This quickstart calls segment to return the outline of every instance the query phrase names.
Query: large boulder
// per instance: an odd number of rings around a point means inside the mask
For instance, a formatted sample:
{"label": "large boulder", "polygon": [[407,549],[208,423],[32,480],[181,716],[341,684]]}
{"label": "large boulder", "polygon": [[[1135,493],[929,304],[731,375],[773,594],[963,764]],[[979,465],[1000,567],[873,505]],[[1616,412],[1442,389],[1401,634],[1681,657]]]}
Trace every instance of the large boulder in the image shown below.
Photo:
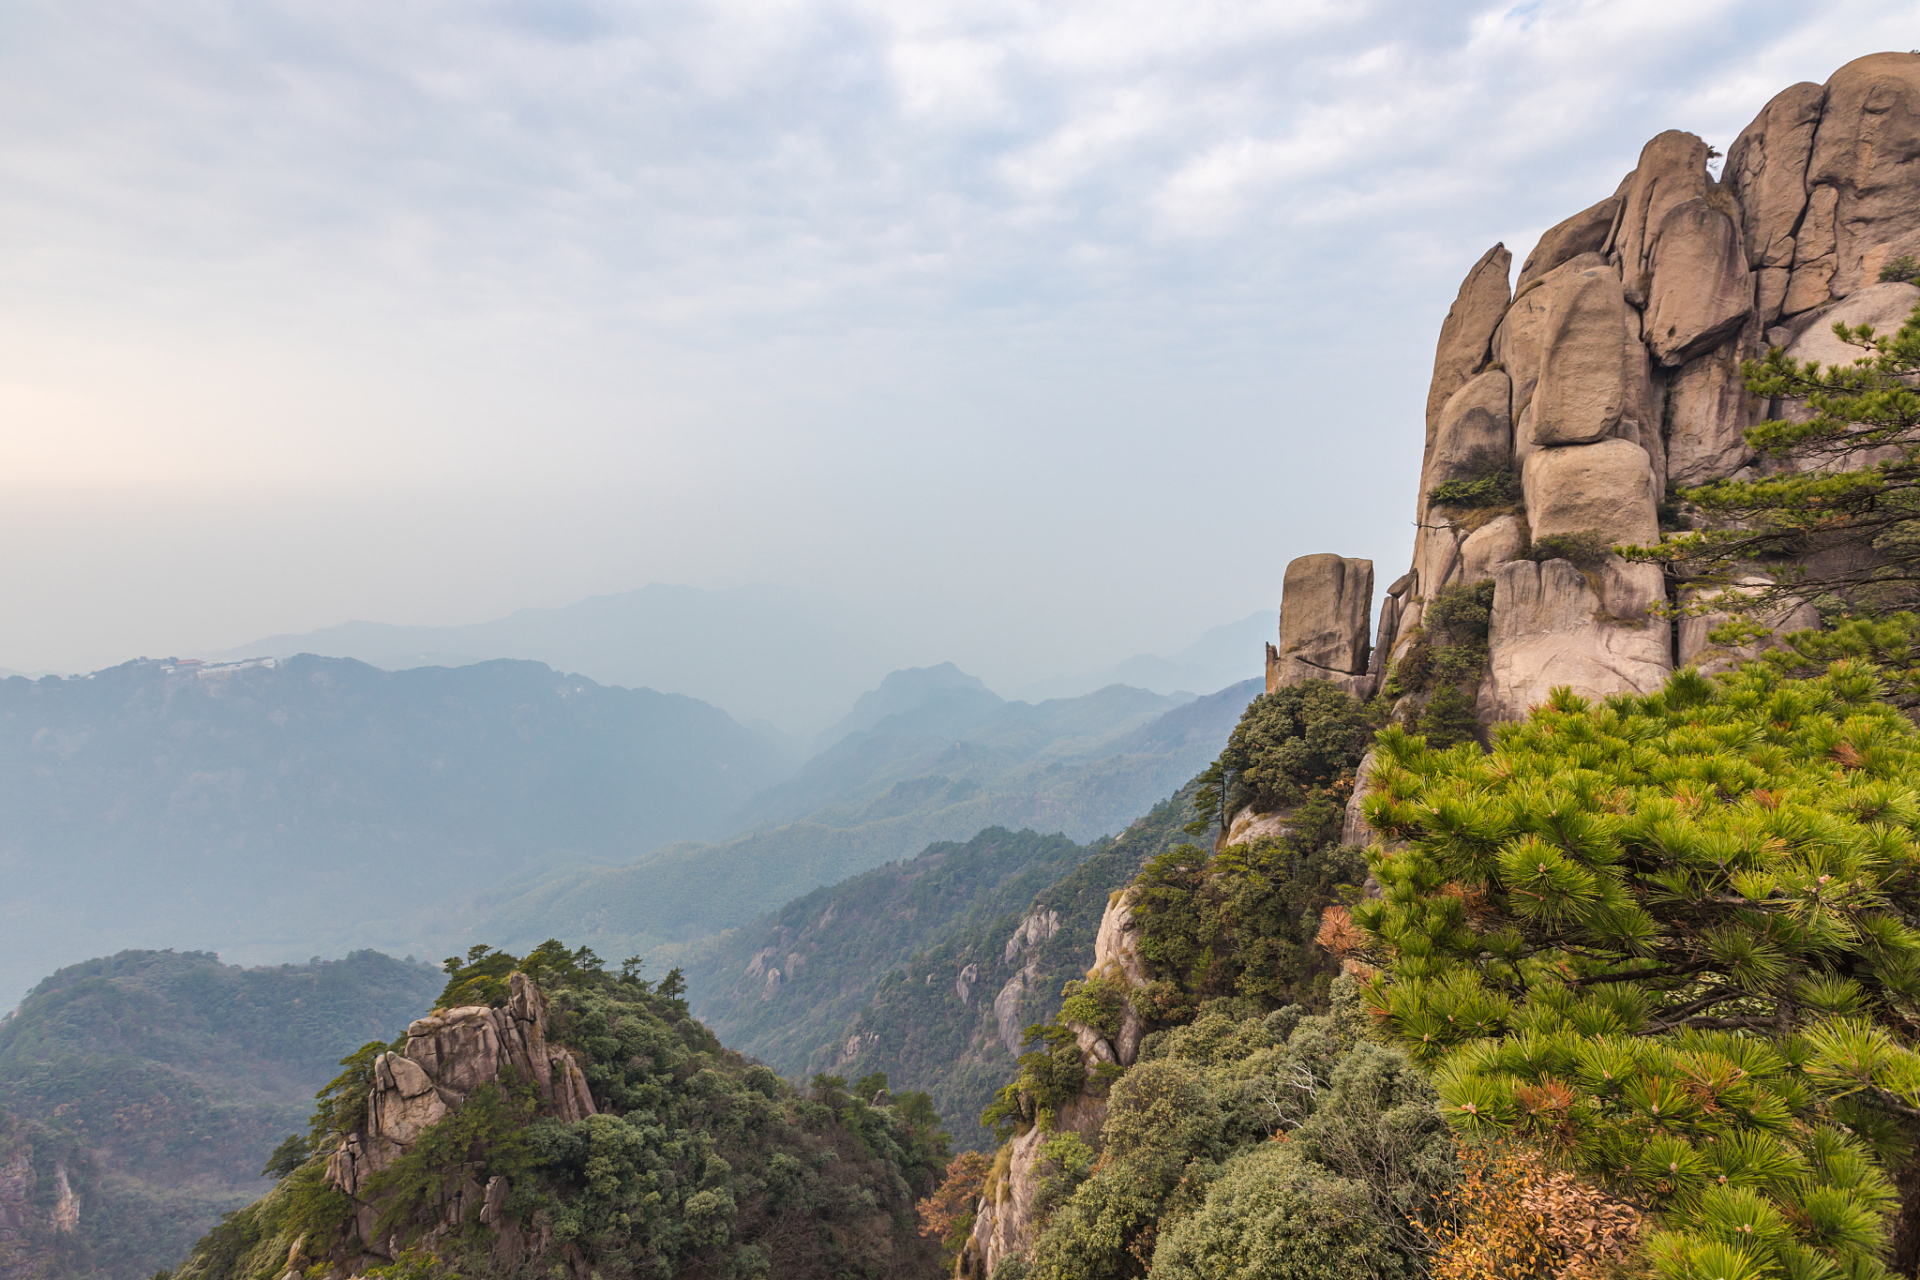
{"label": "large boulder", "polygon": [[1740,328],[1752,306],[1753,289],[1740,234],[1732,219],[1702,198],[1677,204],[1663,216],[1651,254],[1652,281],[1644,325],[1647,344],[1662,365],[1672,367],[1713,349]]}
{"label": "large boulder", "polygon": [[1441,328],[1426,409],[1426,448],[1431,448],[1441,408],[1452,395],[1486,364],[1491,340],[1510,301],[1509,274],[1512,255],[1498,242],[1478,260],[1465,278]]}
{"label": "large boulder", "polygon": [[1755,304],[1765,324],[1779,316],[1794,258],[1796,228],[1807,203],[1806,173],[1826,96],[1826,87],[1804,81],[1777,94],[1727,151],[1722,183],[1733,191],[1741,212],[1742,243],[1749,267],[1759,274]]}
{"label": "large boulder", "polygon": [[1583,570],[1564,560],[1510,562],[1498,569],[1489,641],[1491,660],[1483,711],[1490,719],[1518,720],[1562,685],[1589,699],[1625,692],[1649,693],[1659,688],[1671,674],[1669,630],[1663,620],[1648,613],[1649,606],[1665,601],[1663,573],[1657,565],[1633,564],[1608,556],[1597,569]]}
{"label": "large boulder", "polygon": [[1622,193],[1617,193],[1549,229],[1526,259],[1515,287],[1516,295],[1526,289],[1530,284],[1566,262],[1583,254],[1603,252],[1623,204]]}
{"label": "large boulder", "polygon": [[1279,622],[1279,644],[1268,676],[1268,690],[1323,678],[1360,697],[1366,692],[1370,636],[1369,627],[1373,589],[1373,566],[1370,560],[1345,558],[1328,553],[1295,558],[1285,571]]}
{"label": "large boulder", "polygon": [[1554,268],[1517,295],[1493,338],[1493,359],[1511,379],[1516,455],[1523,456],[1534,447],[1531,431],[1531,411],[1547,347],[1548,328],[1555,301],[1566,283],[1592,268],[1606,268],[1605,259],[1598,254],[1582,254]]}
{"label": "large boulder", "polygon": [[1620,423],[1626,395],[1623,335],[1627,321],[1620,279],[1610,267],[1598,266],[1580,272],[1557,287],[1543,337],[1543,360],[1530,423],[1531,443],[1542,446],[1592,443],[1610,436]]}
{"label": "large boulder", "polygon": [[1624,197],[1624,206],[1611,250],[1620,266],[1626,298],[1637,306],[1646,304],[1650,288],[1653,244],[1664,217],[1677,205],[1706,196],[1708,147],[1699,137],[1683,131],[1668,130],[1646,143]]}
{"label": "large boulder", "polygon": [[1536,450],[1526,461],[1523,474],[1526,509],[1533,539],[1593,532],[1609,545],[1654,543],[1659,537],[1657,502],[1648,455],[1639,446],[1617,438],[1593,444]]}
{"label": "large boulder", "polygon": [[1469,534],[1461,544],[1458,580],[1469,584],[1491,578],[1499,566],[1519,556],[1526,549],[1527,537],[1526,530],[1518,517],[1508,514],[1496,517]]}
{"label": "large boulder", "polygon": [[1828,80],[1825,106],[1808,167],[1807,182],[1816,190],[1829,187],[1835,194],[1835,211],[1831,226],[1833,265],[1830,288],[1834,297],[1845,297],[1876,281],[1880,267],[1892,256],[1920,253],[1920,53],[1880,53],[1853,60]]}
{"label": "large boulder", "polygon": [[1832,330],[1836,324],[1845,324],[1851,328],[1868,324],[1881,334],[1890,334],[1898,330],[1920,302],[1920,287],[1903,282],[1887,282],[1866,287],[1818,313],[1810,323],[1794,326],[1799,331],[1786,344],[1787,354],[1797,359],[1819,361],[1823,366],[1848,365],[1868,354],[1863,348],[1841,341]]}
{"label": "large boulder", "polygon": [[[1757,332],[1727,340],[1713,352],[1689,360],[1672,374],[1667,387],[1668,424],[1668,475],[1672,482],[1686,487],[1729,477],[1754,459],[1743,433],[1756,421],[1757,398],[1747,392],[1740,361],[1757,354]],[[1758,318],[1753,317],[1749,327],[1757,330]]]}
{"label": "large boulder", "polygon": [[1425,493],[1433,487],[1451,480],[1465,479],[1506,464],[1512,453],[1511,381],[1503,370],[1489,370],[1476,375],[1451,396],[1443,407],[1423,479],[1421,509],[1425,508]]}

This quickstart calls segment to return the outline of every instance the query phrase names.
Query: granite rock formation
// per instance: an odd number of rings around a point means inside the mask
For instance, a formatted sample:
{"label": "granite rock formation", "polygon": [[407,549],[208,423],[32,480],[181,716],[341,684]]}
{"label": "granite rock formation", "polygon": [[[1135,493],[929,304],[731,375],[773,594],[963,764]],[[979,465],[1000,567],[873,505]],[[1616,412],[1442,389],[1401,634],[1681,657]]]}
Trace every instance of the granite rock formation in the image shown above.
{"label": "granite rock formation", "polygon": [[[524,973],[511,974],[508,1001],[500,1008],[477,1006],[438,1010],[408,1026],[405,1051],[375,1057],[364,1126],[343,1138],[328,1160],[327,1179],[354,1201],[359,1234],[376,1263],[394,1256],[394,1244],[375,1238],[380,1206],[367,1195],[369,1179],[404,1155],[424,1130],[454,1112],[479,1086],[510,1081],[533,1086],[543,1115],[570,1122],[596,1114],[584,1075],[570,1051],[548,1042],[550,1014],[547,998]],[[504,1199],[506,1187],[483,1187],[470,1181],[448,1200],[443,1217],[447,1230],[459,1223],[468,1207]]]}
{"label": "granite rock formation", "polygon": [[[1920,53],[1879,53],[1847,63],[1824,84],[1795,84],[1775,96],[1732,144],[1716,177],[1705,140],[1678,129],[1655,136],[1615,192],[1545,232],[1508,292],[1509,251],[1497,244],[1471,267],[1441,328],[1425,414],[1424,450],[1412,568],[1389,590],[1368,660],[1366,601],[1356,597],[1360,563],[1325,554],[1300,558],[1287,567],[1279,646],[1269,646],[1268,689],[1320,676],[1364,697],[1383,687],[1388,668],[1423,642],[1423,611],[1449,585],[1495,582],[1489,653],[1475,708],[1482,722],[1519,718],[1560,685],[1590,697],[1657,688],[1678,664],[1735,661],[1706,642],[1710,619],[1673,621],[1658,608],[1675,602],[1659,568],[1628,563],[1603,548],[1657,542],[1669,488],[1754,474],[1744,432],[1762,418],[1802,415],[1804,406],[1760,402],[1746,392],[1739,365],[1779,345],[1798,358],[1849,362],[1861,353],[1833,338],[1835,322],[1895,328],[1920,300],[1920,287],[1877,279],[1890,258],[1920,254]],[[1446,506],[1428,497],[1439,485],[1505,475],[1518,495],[1507,505]],[[1777,632],[1807,626],[1818,616],[1802,605],[1771,618]]]}

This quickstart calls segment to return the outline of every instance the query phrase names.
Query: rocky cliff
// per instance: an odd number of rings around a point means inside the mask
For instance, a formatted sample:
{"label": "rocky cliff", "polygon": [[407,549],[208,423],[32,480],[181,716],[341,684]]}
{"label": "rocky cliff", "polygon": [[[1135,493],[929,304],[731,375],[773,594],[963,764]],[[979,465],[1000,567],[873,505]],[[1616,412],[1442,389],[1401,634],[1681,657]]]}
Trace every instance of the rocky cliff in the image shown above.
{"label": "rocky cliff", "polygon": [[[1096,1138],[1106,1118],[1105,1080],[1091,1072],[1085,1088],[1058,1108],[1049,1127],[1034,1123],[1005,1145],[976,1210],[973,1229],[958,1261],[958,1274],[971,1280],[988,1280],[1003,1259],[1029,1251],[1041,1224],[1035,1210],[1043,1143],[1058,1133],[1074,1133]],[[1146,985],[1148,972],[1136,948],[1132,889],[1119,889],[1111,895],[1094,942],[1094,961],[1086,976],[1118,978],[1131,988]],[[1069,1023],[1079,1036],[1079,1049],[1085,1063],[1131,1066],[1138,1051],[1142,1029],[1139,1015],[1127,1004],[1118,1036],[1110,1040],[1093,1027]]]}
{"label": "rocky cliff", "polygon": [[[1739,365],[1778,345],[1800,359],[1852,359],[1830,332],[1834,323],[1896,325],[1920,302],[1920,287],[1877,280],[1887,260],[1920,252],[1920,54],[1879,54],[1847,64],[1825,85],[1799,84],[1776,96],[1730,148],[1717,178],[1704,140],[1677,130],[1653,138],[1615,192],[1549,230],[1513,275],[1511,254],[1498,243],[1471,267],[1442,326],[1425,413],[1415,549],[1409,570],[1389,585],[1375,630],[1373,563],[1326,553],[1299,557],[1286,567],[1277,643],[1267,646],[1267,692],[1320,679],[1365,700],[1385,693],[1405,719],[1419,718],[1441,681],[1456,685],[1471,723],[1518,719],[1560,685],[1588,697],[1658,688],[1681,664],[1709,669],[1741,656],[1711,645],[1712,616],[1679,616],[1662,568],[1616,557],[1609,547],[1658,541],[1672,487],[1755,473],[1742,433],[1760,419],[1799,413],[1797,405],[1760,402],[1746,392]],[[1108,1110],[1104,1065],[1127,1068],[1140,1052],[1140,1021],[1130,1001],[1114,1037],[1069,1021],[1089,1082],[1044,1124],[1030,1113],[989,1174],[957,1273],[986,1280],[1005,1258],[1030,1254],[1046,1225],[1038,1201],[1047,1138],[1060,1133],[1097,1137]],[[1111,896],[1088,973],[1138,991],[1150,978],[1137,946],[1134,888]],[[1224,820],[1215,851],[1287,834],[1298,815],[1246,805]],[[1778,632],[1817,624],[1820,615],[1803,603],[1766,618]],[[1370,840],[1356,793],[1336,837],[1346,845]]]}
{"label": "rocky cliff", "polygon": [[[1493,583],[1486,656],[1472,707],[1480,724],[1520,718],[1558,685],[1587,697],[1657,688],[1678,665],[1720,665],[1735,656],[1711,649],[1707,619],[1672,621],[1652,608],[1670,601],[1659,566],[1626,562],[1604,548],[1658,541],[1669,488],[1755,474],[1758,464],[1742,434],[1758,421],[1804,411],[1747,394],[1739,366],[1776,345],[1799,359],[1850,360],[1858,354],[1832,336],[1834,323],[1896,327],[1920,300],[1914,284],[1878,281],[1889,260],[1920,252],[1920,54],[1882,52],[1846,64],[1824,85],[1800,83],[1775,96],[1729,148],[1717,178],[1704,140],[1677,129],[1655,136],[1614,192],[1547,231],[1512,278],[1512,255],[1498,243],[1471,267],[1442,325],[1426,407],[1415,547],[1409,571],[1388,588],[1377,631],[1369,637],[1372,564],[1325,554],[1296,559],[1286,572],[1278,646],[1269,646],[1268,689],[1320,676],[1364,697],[1388,688],[1389,671],[1435,641],[1429,612],[1447,588]],[[1806,626],[1817,617],[1804,607],[1769,619],[1778,631]]]}
{"label": "rocky cliff", "polygon": [[[408,1025],[404,1050],[375,1057],[364,1125],[342,1137],[327,1163],[327,1180],[352,1199],[356,1228],[367,1252],[363,1267],[391,1260],[402,1251],[404,1241],[376,1230],[382,1204],[368,1189],[374,1175],[393,1166],[429,1129],[457,1109],[483,1084],[506,1084],[533,1089],[540,1114],[566,1123],[597,1114],[583,1073],[569,1050],[550,1043],[548,998],[522,973],[511,974],[509,999],[502,1008],[476,1006],[439,1010]],[[513,1224],[497,1213],[510,1190],[504,1177],[494,1176],[483,1186],[470,1176],[442,1199],[439,1224],[420,1242],[429,1248],[437,1237],[457,1228],[477,1204],[480,1221],[500,1233],[499,1249],[516,1259],[526,1248]]]}

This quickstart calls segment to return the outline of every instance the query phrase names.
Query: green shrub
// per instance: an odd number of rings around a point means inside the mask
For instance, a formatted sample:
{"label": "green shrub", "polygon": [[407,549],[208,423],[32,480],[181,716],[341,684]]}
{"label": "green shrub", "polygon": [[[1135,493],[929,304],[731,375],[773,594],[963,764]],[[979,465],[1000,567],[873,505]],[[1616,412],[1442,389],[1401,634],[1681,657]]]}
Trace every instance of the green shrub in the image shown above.
{"label": "green shrub", "polygon": [[1269,812],[1303,803],[1311,790],[1326,787],[1351,774],[1364,752],[1372,732],[1364,705],[1326,680],[1312,680],[1261,695],[1250,704],[1219,757],[1199,776],[1195,807],[1201,817],[1188,829],[1195,834],[1250,804],[1258,812]]}
{"label": "green shrub", "polygon": [[1515,469],[1503,461],[1472,476],[1441,483],[1428,491],[1427,498],[1431,505],[1470,509],[1515,505],[1523,499],[1520,478]]}
{"label": "green shrub", "polygon": [[1610,541],[1597,530],[1584,530],[1563,534],[1549,535],[1534,539],[1523,557],[1538,562],[1564,558],[1582,568],[1592,567],[1605,559],[1613,551]]}
{"label": "green shrub", "polygon": [[1102,1133],[1104,1146],[1113,1158],[1123,1160],[1142,1153],[1160,1157],[1172,1154],[1183,1162],[1187,1156],[1201,1153],[1210,1146],[1219,1122],[1217,1107],[1204,1088],[1199,1073],[1184,1063],[1165,1059],[1136,1064],[1110,1090],[1107,1118]]}
{"label": "green shrub", "polygon": [[[1920,995],[1920,892],[1911,869],[1920,862],[1920,739],[1902,715],[1878,699],[1878,677],[1860,662],[1836,662],[1816,680],[1785,679],[1782,659],[1709,680],[1683,672],[1658,693],[1591,705],[1561,689],[1524,724],[1500,726],[1491,755],[1435,751],[1397,731],[1382,733],[1368,820],[1406,845],[1373,861],[1384,896],[1352,907],[1391,970],[1369,992],[1381,1021],[1415,1059],[1431,1065],[1447,1117],[1470,1134],[1519,1134],[1659,1211],[1671,1230],[1650,1244],[1660,1275],[1828,1274],[1816,1253],[1870,1275],[1894,1192],[1873,1151],[1907,1148],[1920,1110],[1920,1065],[1906,1012]],[[1700,1271],[1730,1242],[1733,1270]]]}
{"label": "green shrub", "polygon": [[1430,697],[1417,722],[1418,731],[1433,749],[1444,749],[1464,742],[1477,740],[1479,728],[1474,705],[1454,682],[1448,681],[1439,685]]}
{"label": "green shrub", "polygon": [[1269,1142],[1234,1160],[1208,1189],[1199,1211],[1178,1221],[1161,1237],[1152,1255],[1151,1280],[1239,1280],[1254,1275],[1266,1280],[1376,1280],[1416,1274],[1408,1258],[1391,1247],[1361,1183],[1333,1176],[1284,1142]]}
{"label": "green shrub", "polygon": [[1020,1075],[999,1091],[978,1122],[1003,1140],[1039,1121],[1042,1115],[1053,1113],[1070,1098],[1084,1090],[1089,1078],[1074,1032],[1057,1021],[1025,1028],[1022,1044],[1027,1051],[1019,1058]]}
{"label": "green shrub", "polygon": [[1421,624],[1438,645],[1457,646],[1484,642],[1488,639],[1495,584],[1490,578],[1471,583],[1453,583],[1441,588],[1423,612]]}
{"label": "green shrub", "polygon": [[1920,283],[1920,259],[1912,255],[1897,255],[1889,259],[1882,267],[1878,275],[1878,282],[1884,283],[1891,282]]}
{"label": "green shrub", "polygon": [[1184,1021],[1203,1003],[1225,996],[1255,999],[1261,1012],[1289,1003],[1320,1004],[1337,964],[1313,943],[1320,912],[1340,898],[1343,888],[1363,882],[1363,853],[1337,844],[1344,810],[1322,794],[1296,812],[1319,819],[1286,836],[1231,846],[1210,857],[1195,845],[1182,845],[1152,860],[1134,881],[1139,950],[1156,980],[1146,991],[1134,993],[1134,1005],[1149,1022],[1162,1025]]}

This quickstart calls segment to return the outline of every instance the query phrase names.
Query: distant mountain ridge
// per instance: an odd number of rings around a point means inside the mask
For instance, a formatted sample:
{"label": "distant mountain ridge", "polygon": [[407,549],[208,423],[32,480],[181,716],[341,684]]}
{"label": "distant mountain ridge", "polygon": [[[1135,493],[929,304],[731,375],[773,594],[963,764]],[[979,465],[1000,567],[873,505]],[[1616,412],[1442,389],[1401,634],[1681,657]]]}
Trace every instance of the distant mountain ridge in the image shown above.
{"label": "distant mountain ridge", "polygon": [[487,622],[448,626],[414,626],[358,621],[300,634],[270,636],[227,650],[196,653],[212,661],[311,653],[351,658],[393,670],[433,665],[456,666],[497,658],[526,659],[585,674],[600,684],[671,691],[712,703],[743,721],[767,719],[787,733],[808,736],[833,720],[892,666],[868,622],[830,598],[788,588],[761,585],[715,590],[654,583],[632,591],[596,596],[559,608],[526,608]]}
{"label": "distant mountain ridge", "polygon": [[[564,934],[608,955],[650,952],[671,960],[673,948],[752,920],[813,889],[919,853],[935,841],[966,841],[990,827],[1063,834],[1075,842],[1122,830],[1212,761],[1261,683],[1252,680],[1148,717],[1138,714],[1145,701],[1172,702],[1138,690],[1112,690],[1051,705],[1003,704],[980,726],[981,740],[944,740],[921,756],[903,752],[882,724],[847,739],[808,765],[812,790],[802,797],[792,789],[807,772],[754,798],[741,813],[773,813],[810,804],[803,819],[759,827],[721,843],[669,845],[625,866],[585,868],[550,877],[514,895],[498,895],[470,934],[509,947]],[[1114,726],[1095,742],[1076,741],[1076,711]]]}
{"label": "distant mountain ridge", "polygon": [[[866,698],[919,647],[889,634],[889,619],[815,592],[765,585],[717,589],[655,583],[635,590],[595,596],[556,608],[524,608],[496,620],[436,627],[355,621],[303,633],[271,635],[232,648],[191,652],[211,662],[310,654],[354,658],[385,669],[464,665],[497,658],[532,660],[585,675],[598,683],[681,693],[717,705],[746,724],[764,720],[797,741],[827,746],[849,731],[828,731],[856,700]],[[1160,694],[1212,692],[1261,673],[1262,643],[1276,633],[1274,610],[1210,629],[1169,658],[1143,654],[1095,672],[1039,681],[1012,692],[1029,703],[1079,696],[1118,682]]]}
{"label": "distant mountain ridge", "polygon": [[527,661],[387,672],[356,661],[309,656],[220,667],[141,661],[75,679],[0,680],[0,885],[0,1000],[9,1003],[36,976],[77,958],[127,944],[191,944],[250,960],[281,960],[369,944],[416,952],[459,928],[463,903],[480,890],[530,871],[546,874],[569,863],[624,860],[671,841],[719,836],[725,814],[792,768],[792,759],[717,708],[679,695],[607,687]]}
{"label": "distant mountain ridge", "polygon": [[1188,692],[1197,694],[1220,689],[1264,673],[1264,643],[1277,636],[1278,610],[1263,610],[1233,623],[1210,627],[1198,640],[1169,656],[1141,654],[1093,672],[1038,681],[1017,690],[1017,697],[1030,701],[1077,696],[1117,683],[1160,693]]}

